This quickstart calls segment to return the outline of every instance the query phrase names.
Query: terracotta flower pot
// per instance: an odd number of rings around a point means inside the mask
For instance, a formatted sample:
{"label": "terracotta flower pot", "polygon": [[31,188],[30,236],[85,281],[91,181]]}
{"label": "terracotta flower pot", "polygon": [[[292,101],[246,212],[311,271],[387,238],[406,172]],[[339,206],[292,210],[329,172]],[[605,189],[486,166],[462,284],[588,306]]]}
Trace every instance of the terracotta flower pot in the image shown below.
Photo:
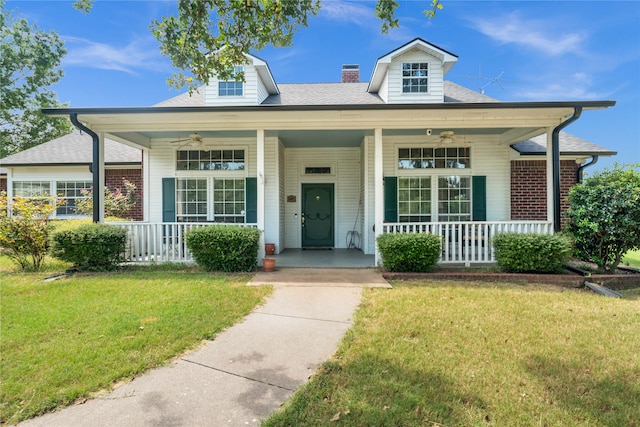
{"label": "terracotta flower pot", "polygon": [[275,253],[275,244],[273,243],[266,243],[265,246],[265,251],[266,255],[274,255]]}
{"label": "terracotta flower pot", "polygon": [[276,259],[272,258],[263,258],[263,271],[267,272],[271,272],[274,271],[275,267]]}

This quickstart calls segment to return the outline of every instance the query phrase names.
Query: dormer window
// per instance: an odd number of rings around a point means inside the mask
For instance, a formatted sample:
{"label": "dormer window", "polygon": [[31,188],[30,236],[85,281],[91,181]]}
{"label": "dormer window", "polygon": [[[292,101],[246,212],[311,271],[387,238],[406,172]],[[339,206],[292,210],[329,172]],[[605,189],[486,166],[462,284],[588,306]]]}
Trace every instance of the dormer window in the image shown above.
{"label": "dormer window", "polygon": [[[219,96],[243,96],[243,81],[234,80],[232,81],[223,81],[219,82],[218,92]],[[234,67],[234,75],[238,75],[240,73],[244,71],[243,66]]]}
{"label": "dormer window", "polygon": [[428,63],[402,63],[402,93],[428,93]]}

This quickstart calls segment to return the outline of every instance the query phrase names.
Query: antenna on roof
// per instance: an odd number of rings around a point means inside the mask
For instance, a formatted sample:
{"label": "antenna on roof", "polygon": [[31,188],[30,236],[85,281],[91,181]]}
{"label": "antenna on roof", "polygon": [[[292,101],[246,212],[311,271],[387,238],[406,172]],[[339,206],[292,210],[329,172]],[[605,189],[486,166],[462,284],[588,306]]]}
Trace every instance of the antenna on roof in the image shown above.
{"label": "antenna on roof", "polygon": [[504,70],[500,72],[497,76],[493,77],[483,77],[481,72],[481,68],[479,65],[479,71],[478,76],[465,76],[465,78],[470,78],[482,80],[487,81],[479,87],[479,93],[484,94],[485,89],[494,83],[504,90],[505,89],[501,82],[516,82],[512,80],[506,80],[502,79],[503,73],[504,75]]}

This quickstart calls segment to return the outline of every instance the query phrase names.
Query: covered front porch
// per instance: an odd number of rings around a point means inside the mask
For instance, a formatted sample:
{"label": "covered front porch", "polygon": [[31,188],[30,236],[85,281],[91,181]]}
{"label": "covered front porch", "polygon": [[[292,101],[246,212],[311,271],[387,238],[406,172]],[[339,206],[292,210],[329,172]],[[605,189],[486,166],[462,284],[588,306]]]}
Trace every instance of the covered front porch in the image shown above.
{"label": "covered front porch", "polygon": [[[183,238],[188,228],[231,222],[263,231],[258,253],[259,263],[264,255],[264,243],[275,243],[282,263],[306,263],[315,258],[316,265],[333,265],[339,254],[358,254],[349,250],[356,246],[368,266],[377,266],[381,259],[374,240],[383,233],[430,233],[442,236],[441,263],[469,265],[495,262],[492,239],[498,232],[549,233],[559,230],[559,160],[557,134],[567,118],[583,107],[567,103],[512,104],[508,103],[457,103],[437,105],[353,106],[314,106],[296,110],[277,106],[242,108],[204,107],[200,108],[172,107],[137,109],[104,109],[56,110],[56,114],[70,114],[73,122],[94,138],[94,188],[101,188],[104,174],[104,138],[110,138],[143,149],[145,222],[115,224],[127,228],[129,235],[128,262],[189,262],[193,260]],[[546,220],[510,220],[510,164],[517,155],[509,145],[540,134],[547,134],[546,173]],[[334,249],[306,251],[305,232],[312,220],[325,218],[328,214],[332,219],[329,238],[317,245]],[[305,192],[312,185],[331,197],[324,213],[309,215],[305,201],[321,200],[320,196]],[[101,191],[94,191],[94,221],[103,221]],[[199,138],[183,142],[183,136],[195,132]],[[583,103],[585,108],[601,108],[600,104]]]}

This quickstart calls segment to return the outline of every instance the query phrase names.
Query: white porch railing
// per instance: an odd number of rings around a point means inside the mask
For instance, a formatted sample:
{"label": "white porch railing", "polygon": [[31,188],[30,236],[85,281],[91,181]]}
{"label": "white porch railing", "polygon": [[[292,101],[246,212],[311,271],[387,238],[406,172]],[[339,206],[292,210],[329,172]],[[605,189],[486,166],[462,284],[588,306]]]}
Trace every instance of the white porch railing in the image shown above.
{"label": "white porch railing", "polygon": [[[490,222],[450,222],[428,223],[384,223],[382,233],[430,233],[442,236],[442,253],[439,263],[490,263],[495,261],[492,239],[497,233],[506,232],[546,234],[553,234],[553,224],[545,221],[514,221]],[[107,224],[125,228],[128,234],[126,254],[126,262],[192,262],[193,258],[185,242],[185,233],[193,228],[215,225],[237,225],[256,228],[258,224],[194,223],[159,223],[124,222]]]}
{"label": "white porch railing", "polygon": [[385,223],[383,227],[383,233],[430,233],[442,236],[442,252],[439,263],[484,263],[495,262],[494,250],[492,243],[492,239],[496,234],[504,232],[547,234],[553,234],[553,224],[545,221],[505,221],[501,222],[445,222],[423,223]]}
{"label": "white porch railing", "polygon": [[257,227],[257,224],[208,223],[154,223],[132,222],[106,223],[126,229],[128,234],[125,261],[130,262],[190,262],[194,261],[191,253],[185,244],[185,233],[190,229],[215,225]]}

